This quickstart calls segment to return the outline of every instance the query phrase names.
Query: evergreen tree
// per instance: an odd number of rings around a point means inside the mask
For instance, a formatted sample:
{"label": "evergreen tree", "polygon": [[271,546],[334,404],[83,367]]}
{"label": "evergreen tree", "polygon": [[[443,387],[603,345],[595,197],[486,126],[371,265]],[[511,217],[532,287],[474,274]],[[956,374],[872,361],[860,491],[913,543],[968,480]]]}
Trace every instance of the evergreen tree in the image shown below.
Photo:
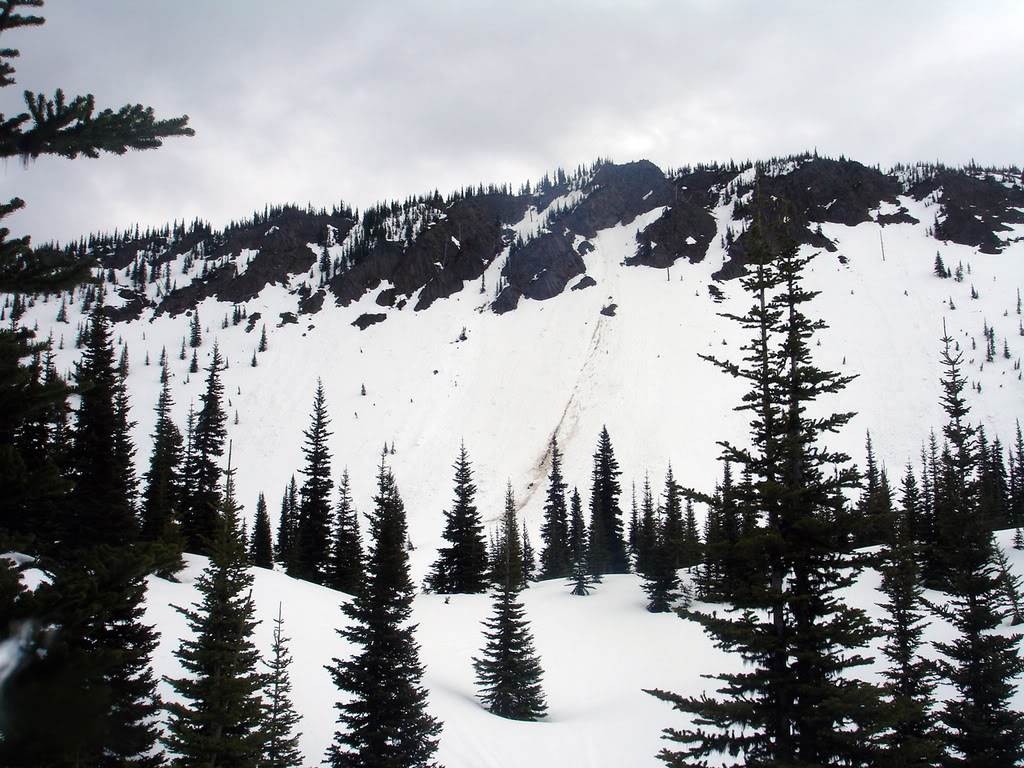
{"label": "evergreen tree", "polygon": [[585,596],[589,594],[590,587],[593,583],[588,571],[587,531],[583,516],[581,500],[578,490],[574,487],[570,502],[569,542],[570,569],[569,580],[573,583],[572,595]]}
{"label": "evergreen tree", "polygon": [[432,766],[441,724],[426,713],[427,694],[421,683],[423,671],[412,626],[408,624],[412,611],[413,587],[409,574],[405,510],[393,475],[381,457],[374,513],[370,517],[371,543],[364,586],[351,601],[341,605],[349,624],[337,632],[358,649],[355,656],[346,660],[334,658],[329,670],[336,686],[350,695],[336,704],[340,726],[324,760],[335,768],[364,767],[394,768]]}
{"label": "evergreen tree", "polygon": [[270,661],[265,663],[269,669],[264,690],[264,723],[263,728],[264,740],[262,757],[258,768],[299,768],[302,764],[302,756],[298,744],[301,733],[293,732],[301,719],[291,702],[291,686],[289,670],[291,655],[287,647],[288,638],[284,638],[281,604],[279,603],[278,617],[274,621],[273,642]]}
{"label": "evergreen tree", "polygon": [[257,671],[258,653],[252,642],[252,634],[258,623],[255,619],[251,593],[253,578],[246,568],[244,543],[241,538],[229,467],[226,488],[215,523],[215,535],[209,542],[209,563],[195,583],[201,599],[190,608],[177,608],[186,618],[193,637],[184,639],[175,654],[186,673],[185,677],[167,680],[183,701],[167,704],[169,715],[164,743],[177,757],[175,766],[255,766],[262,755],[265,738],[263,708],[260,694],[267,677]]}
{"label": "evergreen tree", "polygon": [[309,429],[304,432],[305,440],[303,451],[305,466],[300,472],[307,477],[300,490],[301,497],[297,530],[297,568],[293,575],[320,584],[327,583],[331,543],[332,513],[330,495],[333,487],[328,440],[332,433],[327,430],[330,420],[327,415],[325,397],[322,382],[318,379]]}
{"label": "evergreen tree", "polygon": [[565,497],[566,485],[563,478],[561,466],[562,460],[556,437],[552,437],[550,446],[551,456],[551,468],[544,512],[544,521],[541,528],[541,536],[543,546],[540,557],[541,564],[540,579],[562,578],[568,575],[570,563],[568,547],[568,514]]}
{"label": "evergreen tree", "polygon": [[986,522],[979,513],[979,491],[976,429],[967,422],[969,410],[962,393],[966,380],[961,371],[962,354],[951,350],[952,339],[944,334],[942,393],[941,403],[948,419],[943,431],[948,447],[943,453],[941,483],[936,492],[944,499],[939,520],[941,542],[946,542],[939,556],[946,570],[944,580],[949,599],[935,610],[954,626],[958,636],[947,642],[934,643],[944,658],[940,662],[940,675],[954,687],[957,696],[947,700],[939,717],[947,730],[947,742],[951,750],[945,759],[946,765],[974,765],[981,761],[990,766],[1015,766],[1024,760],[1024,717],[1009,706],[1016,685],[1012,681],[1024,672],[1024,663],[1017,648],[1022,635],[1004,635],[993,632],[1002,622],[1002,581],[996,565],[993,536]]}
{"label": "evergreen tree", "polygon": [[[516,519],[515,499],[510,480],[506,488],[505,502],[500,530],[496,539],[491,566],[491,582],[498,587],[506,583],[513,584],[517,591],[526,586],[523,557],[522,541],[519,535]],[[504,535],[507,529],[513,530],[513,535],[509,536]]]}
{"label": "evergreen tree", "polygon": [[913,492],[904,493],[903,507],[888,534],[888,542],[881,560],[881,590],[888,601],[880,604],[887,614],[878,621],[884,633],[882,652],[890,664],[882,673],[888,710],[885,720],[885,730],[879,738],[878,764],[885,766],[935,766],[942,755],[942,741],[932,703],[935,687],[935,665],[920,655],[926,608],[915,542],[911,535],[911,513],[914,499]]}
{"label": "evergreen tree", "polygon": [[681,567],[691,568],[699,564],[702,559],[702,546],[692,500],[687,500],[685,508],[684,532]]}
{"label": "evergreen tree", "polygon": [[605,573],[628,573],[628,559],[623,535],[622,512],[619,506],[621,487],[617,478],[621,473],[614,454],[607,428],[603,427],[593,459],[592,482],[590,505],[591,516],[589,534],[589,569],[592,576],[599,576]]}
{"label": "evergreen tree", "polygon": [[446,524],[442,536],[449,545],[441,547],[427,579],[427,588],[440,593],[479,593],[485,591],[487,586],[487,549],[480,515],[474,503],[476,488],[472,481],[472,470],[464,442],[455,463],[455,498],[450,512],[445,512]]}
{"label": "evergreen tree", "polygon": [[536,561],[533,548],[530,539],[525,520],[522,523],[521,547],[523,563],[523,572],[524,584],[527,584],[534,579],[536,568]]}
{"label": "evergreen tree", "polygon": [[257,351],[260,353],[267,351],[268,346],[267,341],[266,329],[266,325],[264,324],[261,330],[261,336],[258,345]]}
{"label": "evergreen tree", "polygon": [[638,528],[636,540],[636,549],[635,568],[637,573],[642,575],[649,572],[651,568],[655,550],[658,544],[659,526],[649,476],[645,475],[638,520]]}
{"label": "evergreen tree", "polygon": [[159,563],[158,570],[165,575],[174,574],[184,566],[183,558],[184,540],[178,521],[179,507],[182,490],[181,471],[183,436],[171,418],[170,411],[173,401],[171,396],[168,371],[165,360],[161,367],[161,390],[155,410],[157,417],[152,437],[153,445],[149,469],[145,476],[146,486],[143,498],[141,540],[160,543]]}
{"label": "evergreen tree", "polygon": [[666,475],[663,510],[659,536],[661,545],[666,551],[674,568],[680,567],[683,559],[684,533],[684,524],[681,486],[675,480],[670,463]]}
{"label": "evergreen tree", "polygon": [[[507,561],[502,571],[505,580],[498,583],[495,593],[492,617],[484,622],[486,643],[480,658],[474,658],[473,663],[478,684],[481,690],[480,698],[489,711],[502,717],[519,720],[536,720],[544,715],[546,708],[541,682],[542,670],[535,651],[524,608],[517,598],[522,585],[517,573],[514,558],[518,549],[519,530],[516,524],[514,504],[507,503],[500,534],[498,548]],[[506,496],[511,497],[511,487]]]}
{"label": "evergreen tree", "polygon": [[76,373],[77,391],[80,397],[71,449],[75,484],[69,500],[70,518],[66,541],[77,547],[87,547],[94,544],[122,545],[134,541],[139,534],[132,501],[135,491],[130,442],[125,419],[119,415],[116,400],[120,391],[108,323],[99,300],[92,313],[82,360]]}
{"label": "evergreen tree", "polygon": [[335,542],[332,553],[331,579],[330,586],[335,589],[352,595],[356,594],[362,583],[364,571],[363,553],[358,521],[358,514],[353,504],[348,471],[345,467],[339,485],[339,497],[336,512],[337,525]]}
{"label": "evergreen tree", "polygon": [[294,569],[296,544],[296,529],[298,521],[298,488],[294,474],[282,497],[279,521],[276,552],[278,562],[285,566],[287,572],[291,575]]}
{"label": "evergreen tree", "polygon": [[220,378],[223,362],[215,343],[211,362],[208,368],[205,392],[200,396],[202,406],[196,417],[192,445],[193,463],[187,468],[190,479],[183,501],[184,528],[189,551],[204,554],[209,554],[209,542],[218,534],[218,509],[221,504],[219,486],[221,471],[217,461],[223,456],[226,436],[226,415],[223,408],[223,385]]}
{"label": "evergreen tree", "polygon": [[795,245],[763,227],[765,202],[755,189],[754,223],[748,233],[748,274],[742,281],[754,303],[744,316],[726,315],[752,334],[740,364],[704,357],[721,369],[751,385],[739,409],[752,411],[750,448],[723,443],[723,457],[751,472],[755,497],[744,500],[766,524],[742,544],[756,565],[730,589],[733,605],[724,616],[688,610],[682,614],[700,622],[719,647],[739,654],[745,664],[741,671],[713,676],[721,683],[717,697],[686,697],[662,691],[650,692],[695,717],[691,729],[668,729],[665,737],[683,746],[681,751],[664,750],[660,757],[670,765],[696,764],[713,755],[726,766],[781,765],[793,767],[870,763],[870,740],[879,719],[877,689],[850,677],[848,671],[868,661],[858,652],[875,634],[864,612],[848,607],[835,593],[850,584],[849,559],[840,553],[843,491],[856,483],[856,473],[846,465],[850,459],[817,446],[818,438],[843,426],[852,414],[807,415],[817,398],[840,391],[850,379],[815,367],[810,359],[811,338],[823,324],[806,317],[802,306],[815,295],[801,287],[801,272],[808,260],[799,256]]}
{"label": "evergreen tree", "polygon": [[258,497],[255,519],[250,547],[250,561],[257,567],[268,569],[272,569],[274,561],[271,526],[264,495],[261,491]]}
{"label": "evergreen tree", "polygon": [[20,636],[20,663],[8,671],[3,688],[3,707],[0,711],[0,764],[8,767],[57,765],[158,767],[163,757],[157,751],[157,715],[161,707],[149,661],[157,643],[157,632],[144,622],[147,560],[137,548],[100,543],[65,551],[50,573],[51,577],[6,615],[14,619],[21,611],[46,630]]}
{"label": "evergreen tree", "polygon": [[192,312],[190,327],[189,342],[189,346],[193,348],[197,348],[201,346],[202,340],[202,336],[200,326],[198,307]]}

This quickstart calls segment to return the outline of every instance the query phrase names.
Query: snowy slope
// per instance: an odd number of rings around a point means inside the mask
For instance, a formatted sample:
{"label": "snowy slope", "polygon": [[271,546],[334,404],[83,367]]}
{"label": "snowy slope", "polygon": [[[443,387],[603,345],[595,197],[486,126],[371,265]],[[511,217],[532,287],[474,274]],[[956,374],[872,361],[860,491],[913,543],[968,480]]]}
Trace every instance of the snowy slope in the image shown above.
{"label": "snowy slope", "polygon": [[[483,646],[480,623],[492,610],[487,595],[454,595],[448,604],[440,595],[419,595],[413,603],[431,713],[444,722],[437,759],[448,768],[501,768],[524,765],[593,768],[662,765],[654,756],[662,748],[661,729],[685,725],[684,717],[641,690],[654,687],[695,695],[715,688],[702,674],[738,671],[739,661],[715,649],[696,624],[669,614],[649,614],[639,580],[633,575],[610,576],[587,598],[573,597],[563,581],[547,581],[531,585],[522,595],[543,667],[549,716],[535,723],[518,723],[490,715],[477,701],[471,660]],[[293,699],[303,718],[301,745],[307,764],[318,764],[333,738],[338,694],[323,664],[354,651],[335,631],[344,618],[338,606],[349,597],[275,572],[254,568],[255,584],[253,593],[260,624],[255,639],[264,656],[270,652],[274,616],[282,602],[286,636],[291,638]],[[159,674],[177,676],[181,671],[172,655],[185,629],[183,618],[168,605],[185,606],[198,599],[192,583],[207,561],[191,555],[179,585],[151,577],[146,620],[158,626],[163,635],[153,662]],[[847,593],[848,601],[879,617],[878,574],[867,570]],[[1024,554],[1011,549],[1009,531],[997,536],[1018,575],[1024,575]],[[934,623],[926,634],[926,641],[948,640],[952,634],[946,624]],[[865,677],[877,682],[877,668],[865,670]],[[1017,692],[1015,707],[1024,707],[1024,692]],[[161,694],[171,698],[174,692],[164,683]]]}
{"label": "snowy slope", "polygon": [[[646,472],[658,494],[669,462],[681,483],[709,492],[720,475],[717,440],[744,440],[748,419],[735,411],[743,389],[697,357],[701,353],[736,358],[746,337],[716,312],[744,312],[749,302],[735,281],[720,285],[726,300],[715,304],[707,286],[726,257],[717,236],[702,263],[677,262],[669,271],[621,265],[635,249],[636,234],[661,215],[657,207],[629,222],[598,232],[584,260],[597,285],[495,316],[475,283],[421,312],[377,306],[374,292],[344,309],[328,301],[321,312],[277,328],[273,322],[296,302],[286,286],[270,286],[245,306],[268,321],[269,349],[250,367],[261,325],[220,327],[232,307],[209,298],[198,307],[205,331],[199,361],[204,365],[216,339],[231,364],[223,373],[239,500],[251,517],[259,491],[266,493],[272,517],[288,479],[301,467],[301,446],[318,377],[323,379],[331,421],[334,474],[349,467],[357,508],[369,509],[381,446],[395,444],[391,463],[409,515],[414,578],[421,579],[434,558],[452,491],[452,463],[463,440],[474,466],[478,505],[489,522],[498,518],[508,480],[538,546],[550,440],[556,434],[565,455],[565,479],[588,496],[591,457],[602,425],[607,424],[623,474],[623,506],[628,508],[630,483],[642,484]],[[865,430],[871,430],[876,453],[895,485],[907,460],[915,462],[929,429],[941,429],[938,354],[943,321],[966,355],[972,418],[1008,444],[1024,404],[1024,386],[1014,365],[1024,349],[1016,310],[1018,289],[1024,282],[1024,242],[1011,243],[999,256],[933,240],[923,224],[868,224],[821,226],[839,250],[815,255],[806,282],[821,293],[811,310],[830,323],[815,351],[818,363],[859,377],[827,407],[859,414],[831,445],[862,461]],[[694,693],[706,685],[699,674],[736,664],[712,649],[698,628],[669,615],[649,615],[635,577],[610,577],[592,598],[572,598],[561,583],[539,583],[525,597],[546,671],[550,716],[538,724],[513,724],[490,716],[475,703],[470,658],[480,650],[479,622],[490,609],[485,596],[418,596],[415,608],[433,712],[446,722],[439,757],[448,768],[531,764],[654,765],[661,727],[682,724],[667,706],[640,692],[649,685]],[[294,695],[304,716],[302,746],[310,763],[318,763],[333,732],[335,694],[323,665],[348,651],[334,631],[341,619],[337,593],[258,570],[255,596],[263,622],[259,644],[269,649],[272,619],[281,600],[296,662]],[[203,389],[203,374],[189,374],[178,352],[190,318],[148,315],[115,328],[115,338],[131,352],[130,386],[140,473],[147,463],[162,346],[167,348],[175,383],[175,416],[180,426]],[[168,604],[186,605],[196,599],[191,584],[203,561],[194,557],[182,585],[152,579],[149,614],[164,635],[155,666],[161,674],[176,674],[172,652],[185,625]],[[57,368],[70,371],[77,354],[72,341],[81,315],[71,306],[68,325],[55,323],[59,300],[31,306],[21,322],[64,339]],[[965,281],[940,280],[931,273],[937,249],[948,267],[964,264]],[[852,593],[853,602],[869,607],[878,599],[869,573]],[[995,327],[999,358],[984,366],[983,324]],[[934,218],[928,203],[901,197],[900,204],[923,223]],[[385,312],[387,320],[360,331],[350,323],[365,312]],[[722,235],[730,222],[731,199],[713,211]],[[496,258],[484,280],[496,286],[502,259]],[[1005,339],[1012,359],[1000,357]],[[538,226],[523,219],[522,232]],[[614,317],[600,313],[614,303]]]}

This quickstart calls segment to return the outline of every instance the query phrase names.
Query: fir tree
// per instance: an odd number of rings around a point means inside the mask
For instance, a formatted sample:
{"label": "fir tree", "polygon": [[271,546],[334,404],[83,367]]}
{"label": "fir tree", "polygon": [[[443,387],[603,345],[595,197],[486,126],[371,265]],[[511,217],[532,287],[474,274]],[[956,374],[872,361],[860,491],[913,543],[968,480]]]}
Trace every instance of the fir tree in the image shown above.
{"label": "fir tree", "polygon": [[190,325],[189,342],[189,346],[194,349],[200,347],[202,342],[202,336],[200,326],[198,307],[193,311]]}
{"label": "fir tree", "polygon": [[694,611],[681,612],[701,623],[719,648],[738,653],[745,663],[741,671],[713,676],[721,683],[717,697],[684,697],[662,691],[650,692],[695,717],[693,728],[666,730],[666,737],[682,746],[681,751],[664,750],[660,757],[670,765],[698,764],[713,755],[726,766],[761,765],[811,766],[870,763],[870,740],[879,719],[877,689],[849,677],[848,671],[869,661],[858,652],[875,634],[865,614],[837,599],[836,592],[852,583],[848,559],[840,554],[843,491],[857,480],[846,456],[818,447],[818,438],[843,426],[852,414],[806,415],[818,398],[840,391],[850,379],[814,367],[810,359],[811,338],[823,324],[806,317],[802,306],[815,295],[801,287],[801,272],[807,260],[797,255],[796,246],[763,229],[765,202],[755,190],[754,223],[748,233],[748,273],[742,283],[754,301],[744,316],[726,315],[752,334],[739,364],[705,356],[719,368],[751,385],[739,409],[752,411],[750,448],[723,443],[723,457],[751,472],[756,496],[745,500],[765,522],[761,532],[747,537],[743,545],[756,565],[730,589],[733,606],[722,616]]}
{"label": "fir tree", "polygon": [[279,520],[276,553],[277,559],[290,574],[294,567],[296,543],[296,530],[298,519],[298,488],[294,474],[292,476],[290,482],[286,488],[282,498]]}
{"label": "fir tree", "polygon": [[344,660],[335,658],[328,668],[336,687],[350,695],[337,703],[339,726],[324,762],[336,768],[360,766],[387,768],[416,768],[436,765],[433,760],[441,725],[426,712],[427,694],[421,683],[423,671],[413,628],[409,623],[413,593],[405,544],[407,539],[405,512],[393,475],[381,457],[374,513],[370,516],[371,543],[364,586],[353,600],[341,606],[349,624],[337,632],[358,649],[354,657]]}
{"label": "fir tree", "polygon": [[888,711],[885,718],[886,727],[879,739],[879,765],[906,766],[935,766],[942,754],[942,743],[933,704],[935,686],[935,665],[920,655],[926,608],[915,542],[911,535],[911,515],[914,498],[912,492],[904,494],[903,509],[887,535],[888,542],[881,561],[881,590],[888,601],[879,604],[887,613],[878,621],[884,633],[882,652],[890,664],[882,673]]}
{"label": "fir tree", "polygon": [[358,522],[358,514],[353,504],[348,469],[344,468],[339,485],[338,503],[336,509],[336,537],[332,553],[331,577],[330,586],[335,589],[352,595],[356,594],[362,583],[364,571],[363,553]]}
{"label": "fir tree", "polygon": [[174,574],[184,566],[183,556],[184,540],[178,521],[179,507],[182,491],[181,470],[183,439],[182,434],[171,418],[170,411],[173,401],[171,395],[166,359],[161,367],[161,390],[155,410],[157,417],[153,435],[153,446],[149,469],[145,476],[146,488],[143,498],[141,540],[160,543],[160,563],[157,569],[164,575]]}
{"label": "fir tree", "polygon": [[266,351],[268,347],[267,340],[266,329],[266,325],[264,324],[261,330],[261,336],[258,345],[257,352],[262,353]]}
{"label": "fir tree", "polygon": [[216,535],[218,527],[218,508],[221,503],[219,487],[222,472],[217,462],[223,455],[226,436],[226,415],[223,408],[223,385],[220,379],[222,363],[218,348],[215,343],[212,359],[207,371],[206,390],[200,397],[202,406],[197,414],[192,442],[193,463],[187,469],[190,481],[183,503],[184,526],[189,551],[204,554],[208,553],[208,543]]}
{"label": "fir tree", "polygon": [[118,380],[108,322],[103,312],[102,302],[97,302],[89,326],[85,350],[76,374],[77,391],[80,397],[71,449],[75,484],[69,500],[71,516],[66,541],[72,541],[77,548],[95,544],[120,545],[134,541],[139,534],[132,501],[135,492],[131,442],[122,402],[120,413],[117,399],[124,396],[124,390]]}
{"label": "fir tree", "polygon": [[446,524],[442,536],[449,545],[440,548],[437,558],[427,579],[427,588],[440,593],[479,593],[485,591],[487,586],[487,549],[480,515],[474,503],[476,488],[472,481],[472,470],[464,442],[455,463],[455,498],[450,512],[445,512]]}
{"label": "fir tree", "polygon": [[192,637],[184,639],[175,654],[185,671],[185,677],[166,680],[184,701],[167,704],[169,718],[164,743],[177,757],[175,766],[231,766],[256,765],[262,755],[265,738],[263,710],[260,692],[267,678],[257,671],[258,654],[252,641],[252,634],[258,623],[255,619],[251,593],[253,580],[245,565],[245,546],[240,536],[230,468],[219,515],[215,519],[215,535],[209,542],[209,564],[195,583],[201,599],[190,608],[177,608],[186,618]]}
{"label": "fir tree", "polygon": [[536,568],[536,561],[525,520],[522,522],[521,541],[521,546],[523,565],[523,571],[524,585],[534,580]]}
{"label": "fir tree", "polygon": [[593,582],[588,573],[587,531],[582,511],[582,506],[578,489],[574,488],[570,501],[569,544],[569,552],[571,568],[568,578],[573,583],[572,595],[583,596],[588,595]]}
{"label": "fir tree", "polygon": [[250,560],[254,566],[272,570],[274,561],[271,526],[264,495],[261,491],[258,497],[255,519],[250,547]]}
{"label": "fir tree", "polygon": [[621,487],[617,478],[621,473],[614,454],[607,428],[603,427],[593,459],[592,482],[590,505],[591,514],[588,545],[589,555],[589,567],[592,577],[606,573],[624,573],[628,571],[628,559],[623,535],[622,512],[619,506]]}
{"label": "fir tree", "polygon": [[300,490],[300,502],[297,529],[297,568],[291,574],[319,584],[325,584],[328,576],[332,522],[332,507],[330,496],[333,487],[328,440],[332,433],[327,430],[331,420],[327,416],[325,396],[322,382],[318,379],[309,429],[304,432],[305,440],[303,447],[305,466],[300,472],[307,477]]}
{"label": "fir tree", "polygon": [[537,720],[545,714],[546,708],[541,682],[542,670],[536,653],[523,606],[518,597],[522,584],[518,577],[513,559],[518,549],[519,530],[516,524],[514,505],[507,504],[499,537],[498,550],[507,560],[503,569],[504,581],[498,584],[495,592],[492,617],[484,622],[486,643],[480,657],[473,660],[481,700],[489,711],[501,717],[519,720]]}
{"label": "fir tree", "polygon": [[[506,488],[505,501],[500,531],[496,539],[491,566],[491,582],[498,587],[506,583],[512,584],[517,591],[526,585],[523,557],[522,541],[517,531],[515,500],[510,480]],[[505,531],[510,528],[514,533],[510,536],[506,536]]]}
{"label": "fir tree", "polygon": [[642,575],[648,573],[651,568],[655,550],[658,544],[659,528],[659,523],[653,497],[649,476],[645,474],[644,484],[642,489],[638,523],[636,546],[635,569],[637,573]]}
{"label": "fir tree", "polygon": [[562,476],[561,463],[562,459],[556,438],[552,437],[550,446],[551,458],[551,468],[544,512],[544,521],[541,528],[541,536],[543,546],[540,557],[541,564],[540,578],[562,578],[568,575],[570,563],[568,547],[568,514],[565,497],[566,485]]}
{"label": "fir tree", "polygon": [[302,756],[298,744],[301,733],[293,732],[301,719],[291,702],[291,686],[289,670],[291,655],[287,647],[288,638],[283,637],[283,624],[281,604],[279,603],[278,617],[274,621],[273,643],[270,662],[265,662],[268,669],[264,691],[264,719],[263,730],[264,740],[262,757],[258,768],[299,768],[302,764]]}
{"label": "fir tree", "polygon": [[935,610],[952,624],[958,635],[950,641],[934,643],[944,658],[940,662],[940,675],[954,687],[957,696],[947,700],[939,717],[947,730],[947,742],[951,749],[944,763],[951,765],[973,765],[981,761],[990,766],[1014,766],[1024,760],[1024,717],[1009,706],[1016,685],[1012,681],[1024,672],[1024,663],[1017,648],[1022,635],[1004,635],[993,632],[1002,622],[1002,582],[996,565],[992,533],[978,510],[979,485],[977,476],[976,431],[967,421],[969,410],[962,393],[966,380],[961,371],[962,354],[951,350],[952,339],[944,334],[942,393],[941,403],[948,419],[943,431],[948,447],[943,453],[941,483],[935,492],[944,499],[939,524],[943,547],[939,556],[944,567],[947,601]]}

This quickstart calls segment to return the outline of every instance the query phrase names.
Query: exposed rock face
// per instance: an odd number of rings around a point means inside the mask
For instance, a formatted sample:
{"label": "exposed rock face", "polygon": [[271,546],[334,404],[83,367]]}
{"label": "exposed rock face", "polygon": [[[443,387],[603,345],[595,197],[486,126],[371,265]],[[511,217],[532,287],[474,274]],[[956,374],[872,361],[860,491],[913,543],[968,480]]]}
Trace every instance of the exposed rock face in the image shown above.
{"label": "exposed rock face", "polygon": [[[681,258],[693,263],[703,260],[718,233],[713,209],[729,201],[736,224],[723,235],[728,257],[713,277],[719,282],[743,275],[748,257],[753,173],[748,165],[708,165],[666,175],[649,161],[617,165],[603,162],[568,179],[560,171],[554,184],[545,179],[540,191],[513,193],[504,188],[468,190],[445,199],[438,194],[375,207],[357,217],[347,208],[316,212],[285,206],[217,232],[199,221],[140,236],[98,237],[91,250],[105,269],[133,271],[143,265],[150,276],[183,254],[203,266],[200,277],[172,273],[166,283],[189,281],[157,298],[156,312],[180,314],[209,296],[240,305],[258,296],[269,285],[293,285],[295,315],[316,313],[331,299],[344,307],[374,291],[376,305],[400,311],[410,303],[418,311],[479,282],[481,294],[495,290],[482,282],[486,269],[504,255],[498,294],[490,308],[498,314],[515,309],[521,299],[541,301],[592,285],[584,259],[597,232],[661,208],[663,212],[637,236],[636,251],[624,256],[627,266],[668,268]],[[892,176],[848,159],[833,160],[805,155],[768,165],[759,183],[769,247],[795,242],[833,251],[835,246],[820,231],[821,222],[854,225],[874,218],[881,226],[914,220],[904,208],[878,214],[882,202],[894,203],[900,193],[935,200],[935,237],[995,253],[1002,249],[1011,224],[1024,223],[1024,176],[1010,170],[987,175],[978,169],[954,170],[928,165],[901,167]],[[136,317],[154,305],[144,292],[120,283],[123,306],[107,310],[114,320]],[[327,246],[345,243],[327,255],[341,266],[326,285],[316,283],[316,265]],[[516,236],[530,207],[544,226],[523,241]],[[365,314],[360,323],[379,322],[385,315]]]}
{"label": "exposed rock face", "polygon": [[439,199],[433,203],[442,218],[433,222],[412,242],[378,241],[364,259],[350,270],[334,278],[329,285],[338,303],[346,306],[386,281],[394,287],[379,297],[377,302],[390,307],[397,295],[409,296],[420,290],[415,309],[424,309],[440,298],[445,298],[462,289],[466,282],[478,280],[497,255],[506,247],[506,224],[518,221],[526,211],[527,199],[508,195],[489,194],[461,199],[448,206]]}
{"label": "exposed rock face", "polygon": [[[831,251],[835,249],[831,241],[821,235],[813,225],[826,222],[852,225],[871,220],[870,212],[884,202],[894,203],[902,190],[898,179],[854,161],[807,158],[786,174],[762,177],[760,193],[763,200],[774,201],[768,236],[770,244],[779,245],[786,239]],[[729,247],[727,260],[721,269],[713,275],[715,279],[726,280],[743,275],[748,256],[749,238],[745,231]],[[734,211],[734,216],[745,217],[749,215],[749,205],[739,204]]]}
{"label": "exposed rock face", "polygon": [[371,325],[382,322],[387,318],[386,314],[380,313],[378,314],[364,313],[357,318],[352,324],[353,326],[357,327],[361,330],[365,330]]}
{"label": "exposed rock face", "polygon": [[1005,244],[995,233],[1010,231],[1009,224],[1024,223],[1024,177],[1009,185],[999,182],[990,173],[980,178],[944,168],[933,176],[913,186],[909,193],[919,201],[940,190],[939,201],[940,208],[935,217],[935,236],[940,239],[975,247],[984,253],[999,253]]}

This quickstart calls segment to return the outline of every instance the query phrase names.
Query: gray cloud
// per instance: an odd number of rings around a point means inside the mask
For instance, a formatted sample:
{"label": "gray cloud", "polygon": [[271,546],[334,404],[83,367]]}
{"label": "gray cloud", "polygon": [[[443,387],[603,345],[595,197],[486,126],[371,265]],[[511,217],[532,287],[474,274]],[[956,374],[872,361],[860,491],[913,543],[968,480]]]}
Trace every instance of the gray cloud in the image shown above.
{"label": "gray cloud", "polygon": [[21,47],[17,86],[0,91],[0,107],[7,115],[20,110],[20,88],[95,93],[102,106],[142,101],[168,117],[187,112],[198,136],[169,141],[162,150],[94,161],[45,158],[25,169],[13,161],[3,171],[4,196],[22,195],[31,207],[10,219],[13,232],[65,240],[95,230],[202,217],[218,226],[271,202],[329,205],[342,198],[360,207],[383,199],[489,181],[519,183],[560,165],[569,168],[605,155],[624,162],[646,156],[664,167],[710,160],[762,157],[811,149],[884,165],[921,159],[1019,165],[1024,113],[1015,96],[1024,77],[1024,57],[1016,44],[1024,32],[1024,6],[1012,0],[964,4],[951,2],[763,3],[699,0],[684,2],[380,2],[372,4],[311,0],[284,5],[263,0],[150,4],[120,0],[49,0],[45,28],[13,32],[4,43]]}

